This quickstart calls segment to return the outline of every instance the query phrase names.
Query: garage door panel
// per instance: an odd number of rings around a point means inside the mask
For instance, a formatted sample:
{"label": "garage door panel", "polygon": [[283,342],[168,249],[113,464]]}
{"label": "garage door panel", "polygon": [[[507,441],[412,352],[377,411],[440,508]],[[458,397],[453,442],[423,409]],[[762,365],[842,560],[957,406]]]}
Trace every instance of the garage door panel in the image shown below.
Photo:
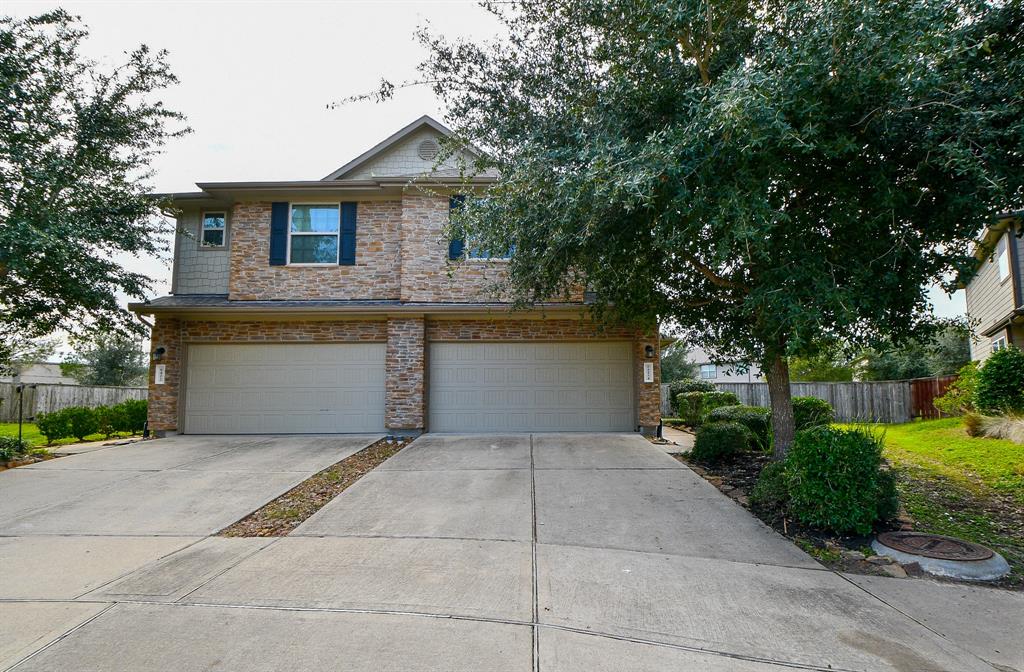
{"label": "garage door panel", "polygon": [[198,344],[189,346],[185,396],[185,431],[189,433],[312,433],[377,432],[384,430],[384,344],[353,343],[349,344],[260,344],[256,345]]}
{"label": "garage door panel", "polygon": [[585,343],[431,343],[429,354],[429,431],[630,431],[634,428],[632,346],[624,342]]}

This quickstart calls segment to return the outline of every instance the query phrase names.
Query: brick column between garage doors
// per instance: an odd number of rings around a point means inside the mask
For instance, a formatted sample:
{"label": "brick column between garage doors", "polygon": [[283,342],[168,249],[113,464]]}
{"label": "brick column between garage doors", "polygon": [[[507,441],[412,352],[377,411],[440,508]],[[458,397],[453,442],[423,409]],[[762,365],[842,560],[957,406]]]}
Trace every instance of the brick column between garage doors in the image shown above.
{"label": "brick column between garage doors", "polygon": [[425,318],[389,318],[387,326],[386,368],[385,372],[386,390],[385,426],[389,431],[405,434],[418,434],[423,431],[425,424]]}

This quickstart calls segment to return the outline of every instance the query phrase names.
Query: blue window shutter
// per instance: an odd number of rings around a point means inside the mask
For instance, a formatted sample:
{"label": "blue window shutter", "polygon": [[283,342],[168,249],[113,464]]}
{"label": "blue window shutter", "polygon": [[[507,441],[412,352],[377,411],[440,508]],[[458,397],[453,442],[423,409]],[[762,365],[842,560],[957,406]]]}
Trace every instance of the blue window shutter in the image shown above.
{"label": "blue window shutter", "polygon": [[340,265],[355,265],[356,247],[357,207],[357,202],[343,202],[341,205],[341,232],[339,262]]}
{"label": "blue window shutter", "polygon": [[287,261],[288,227],[288,212],[289,204],[285,202],[272,202],[271,208],[270,246],[269,259],[269,265],[286,265]]}
{"label": "blue window shutter", "polygon": [[[449,245],[448,256],[449,260],[458,260],[462,258],[464,250],[464,239],[461,237],[451,239]],[[465,195],[452,195],[449,200],[449,208],[450,212],[462,206],[465,199]]]}

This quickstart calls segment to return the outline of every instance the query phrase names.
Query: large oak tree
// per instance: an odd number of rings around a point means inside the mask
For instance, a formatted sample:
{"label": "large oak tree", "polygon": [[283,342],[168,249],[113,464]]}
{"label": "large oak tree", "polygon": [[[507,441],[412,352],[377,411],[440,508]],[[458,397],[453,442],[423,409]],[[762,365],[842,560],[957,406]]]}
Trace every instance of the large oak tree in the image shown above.
{"label": "large oak tree", "polygon": [[74,334],[92,330],[138,331],[139,327],[119,305],[118,294],[144,299],[151,280],[143,274],[127,271],[117,257],[154,255],[164,250],[167,227],[160,215],[161,204],[149,196],[150,161],[168,139],[186,132],[182,115],[165,108],[155,93],[177,81],[167,67],[165,52],[151,52],[145,45],[125,55],[122,65],[104,68],[80,54],[87,32],[77,18],[58,10],[25,20],[0,16],[0,366],[10,357],[15,342],[62,329]]}
{"label": "large oak tree", "polygon": [[[977,231],[994,213],[1022,203],[1024,130],[1021,3],[965,0],[807,0],[752,2],[737,0],[530,0],[488,5],[506,32],[496,41],[450,40],[427,29],[420,34],[429,54],[420,78],[440,96],[461,139],[488,150],[475,169],[497,167],[502,179],[486,195],[462,208],[456,222],[488,250],[515,245],[510,286],[522,303],[536,301],[583,281],[596,293],[599,316],[646,324],[656,319],[677,321],[689,338],[727,361],[758,362],[766,373],[771,394],[776,455],[782,457],[794,434],[787,357],[809,356],[839,340],[855,346],[919,336],[932,326],[925,285],[972,272],[970,248]],[[385,81],[381,98],[401,89]]]}

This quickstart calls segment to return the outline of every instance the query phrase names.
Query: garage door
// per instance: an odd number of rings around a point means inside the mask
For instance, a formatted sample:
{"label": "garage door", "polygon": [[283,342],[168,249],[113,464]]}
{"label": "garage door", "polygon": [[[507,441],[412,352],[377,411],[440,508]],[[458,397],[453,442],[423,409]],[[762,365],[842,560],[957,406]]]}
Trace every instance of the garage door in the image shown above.
{"label": "garage door", "polygon": [[629,343],[604,342],[592,343],[434,343],[429,348],[429,432],[520,431],[633,431],[634,427],[632,349]]}
{"label": "garage door", "polygon": [[188,347],[185,389],[185,432],[222,434],[251,433],[335,433],[383,431],[385,402],[384,367],[385,343],[337,344],[193,345]]}

